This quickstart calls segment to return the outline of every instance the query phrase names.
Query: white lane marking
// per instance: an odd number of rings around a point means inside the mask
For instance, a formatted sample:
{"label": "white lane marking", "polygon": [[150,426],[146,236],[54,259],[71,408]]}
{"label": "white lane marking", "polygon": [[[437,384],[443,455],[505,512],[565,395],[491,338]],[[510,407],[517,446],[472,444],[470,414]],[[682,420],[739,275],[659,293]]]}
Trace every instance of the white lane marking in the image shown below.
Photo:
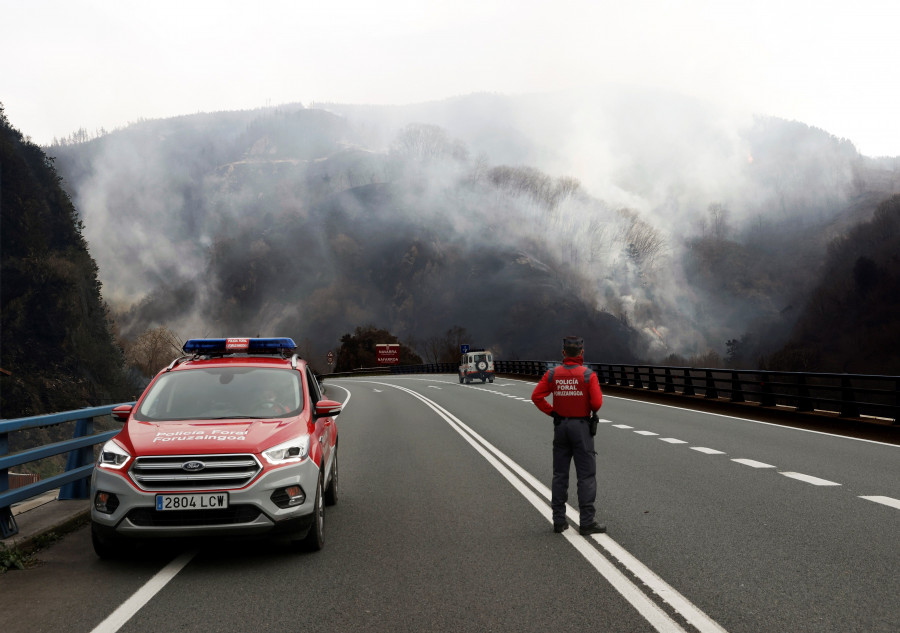
{"label": "white lane marking", "polygon": [[337,388],[339,388],[346,392],[347,396],[347,397],[342,403],[342,409],[346,407],[350,400],[352,396],[351,392],[347,388],[340,385],[333,385]]}
{"label": "white lane marking", "polygon": [[892,444],[878,441],[852,437],[819,431],[785,426],[753,419],[689,409],[682,407],[645,401],[635,400],[631,398],[617,396],[613,396],[604,394],[604,399],[623,400],[632,403],[675,409],[684,412],[688,412],[700,416],[712,416],[724,418],[737,421],[765,425],[774,427],[780,430],[789,432],[796,431],[824,435],[839,439],[850,440],[862,442],[873,443],[894,448],[900,448],[900,444]]}
{"label": "white lane marking", "polygon": [[659,437],[660,441],[666,442],[672,444],[685,444],[689,442],[674,438],[660,438]]}
{"label": "white lane marking", "polygon": [[[668,585],[656,574],[606,534],[596,534],[591,537],[630,570],[640,569],[640,573],[636,574],[650,589],[681,614],[702,633],[723,633],[724,629]],[[691,614],[688,618],[686,614]]]}
{"label": "white lane marking", "polygon": [[615,428],[626,429],[632,429],[633,427],[628,425],[622,424],[615,424],[613,425]]}
{"label": "white lane marking", "polygon": [[443,388],[435,385],[428,385],[427,387],[429,388],[441,390]]}
{"label": "white lane marking", "polygon": [[598,422],[600,423],[607,424],[611,424],[612,422],[611,420],[605,419],[599,419]]}
{"label": "white lane marking", "polygon": [[779,472],[781,475],[811,484],[819,486],[840,486],[841,484],[827,480],[795,472]]}
{"label": "white lane marking", "polygon": [[372,390],[376,393],[380,393],[383,391],[378,389],[374,389]]}
{"label": "white lane marking", "polygon": [[860,498],[882,504],[899,509],[900,509],[900,500],[884,496],[860,496]]}
{"label": "white lane marking", "polygon": [[775,468],[775,466],[754,460],[750,459],[739,458],[741,459],[732,459],[732,461],[749,466],[756,468]]}
{"label": "white lane marking", "polygon": [[[728,415],[697,411],[695,413],[746,422],[750,422],[774,427],[784,430],[794,430],[840,438],[878,444],[885,446],[900,446],[876,441],[849,437],[823,432],[791,427],[783,427],[782,425]],[[860,498],[900,509],[900,500],[884,496],[860,496]],[[775,468],[775,466],[748,459],[732,459],[732,461],[757,468]],[[726,454],[725,452],[703,447],[691,447],[692,450],[712,455],[717,454]],[[650,405],[673,409],[684,410],[683,407],[647,402],[643,402]],[[611,399],[626,400],[630,402],[637,402],[629,398],[607,395],[606,398]],[[612,424],[612,420],[600,419],[599,423]],[[430,379],[419,378],[411,380],[418,380],[425,381]],[[835,483],[824,485],[841,485]],[[532,383],[524,381],[519,381],[528,384]],[[526,402],[531,400],[522,400]]]}
{"label": "white lane marking", "polygon": [[[552,516],[547,501],[551,498],[550,490],[498,449],[457,418],[434,402],[412,390],[402,386],[380,383],[408,393],[424,403],[441,417],[493,466],[552,524]],[[660,633],[686,633],[682,628],[607,559],[572,530],[562,534],[614,588]],[[723,628],[642,564],[630,571],[647,586],[656,586],[654,590],[693,626],[703,633],[727,633]],[[579,512],[567,504],[567,516],[577,522]],[[544,502],[526,486],[526,482],[544,497]],[[629,561],[638,561],[633,556]]]}
{"label": "white lane marking", "polygon": [[637,431],[633,431],[637,434],[647,436],[656,436],[659,434],[651,431],[645,431],[639,430]]}
{"label": "white lane marking", "polygon": [[92,631],[92,633],[113,633],[117,631],[131,619],[136,613],[171,581],[188,563],[196,555],[196,551],[191,551],[183,554],[171,562],[161,570],[121,605]]}

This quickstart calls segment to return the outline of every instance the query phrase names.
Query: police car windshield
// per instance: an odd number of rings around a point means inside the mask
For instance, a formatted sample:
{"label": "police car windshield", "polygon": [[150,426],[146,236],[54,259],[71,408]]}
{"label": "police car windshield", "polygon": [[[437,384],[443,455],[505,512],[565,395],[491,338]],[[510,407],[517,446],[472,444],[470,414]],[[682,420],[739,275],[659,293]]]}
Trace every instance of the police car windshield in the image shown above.
{"label": "police car windshield", "polygon": [[135,413],[134,419],[144,421],[175,421],[223,419],[254,419],[281,418],[299,413],[303,406],[303,392],[297,371],[270,368],[228,367],[224,368],[200,368],[170,372],[163,375],[155,382]]}

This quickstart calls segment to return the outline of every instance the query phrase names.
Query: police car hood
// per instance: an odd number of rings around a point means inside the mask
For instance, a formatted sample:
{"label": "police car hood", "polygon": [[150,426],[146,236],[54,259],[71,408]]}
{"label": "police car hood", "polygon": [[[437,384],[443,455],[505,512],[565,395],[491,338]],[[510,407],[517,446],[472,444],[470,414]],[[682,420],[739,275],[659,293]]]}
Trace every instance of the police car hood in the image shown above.
{"label": "police car hood", "polygon": [[128,439],[138,455],[218,453],[259,453],[287,440],[307,432],[306,425],[296,421],[280,420],[240,419],[242,420],[178,422],[154,422],[130,421],[127,430]]}

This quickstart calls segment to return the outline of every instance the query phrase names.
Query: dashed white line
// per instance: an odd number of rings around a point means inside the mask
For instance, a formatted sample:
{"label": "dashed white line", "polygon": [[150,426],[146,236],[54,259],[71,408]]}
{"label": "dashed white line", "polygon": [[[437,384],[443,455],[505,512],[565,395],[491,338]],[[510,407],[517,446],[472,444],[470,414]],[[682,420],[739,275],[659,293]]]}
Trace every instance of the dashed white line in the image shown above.
{"label": "dashed white line", "polygon": [[632,429],[633,427],[628,425],[622,424],[615,424],[613,425],[615,428],[626,429]]}
{"label": "dashed white line", "polygon": [[654,436],[659,435],[656,433],[651,431],[647,431],[639,430],[637,431],[633,431],[637,434],[647,436]]}
{"label": "dashed white line", "polygon": [[726,452],[715,449],[704,447],[689,447],[693,450],[703,453],[711,455],[720,454],[724,454]]}
{"label": "dashed white line", "polygon": [[742,459],[732,459],[732,461],[755,468],[775,468],[775,466],[754,460],[750,459]]}
{"label": "dashed white line", "polygon": [[878,503],[899,509],[900,509],[900,500],[884,496],[860,496],[860,498]]}
{"label": "dashed white line", "polygon": [[679,439],[673,438],[660,438],[659,437],[660,441],[666,442],[672,444],[686,444],[687,442]]}
{"label": "dashed white line", "polygon": [[842,484],[812,476],[794,472],[780,472],[780,474],[790,478],[805,482],[813,485],[822,486],[839,486]]}

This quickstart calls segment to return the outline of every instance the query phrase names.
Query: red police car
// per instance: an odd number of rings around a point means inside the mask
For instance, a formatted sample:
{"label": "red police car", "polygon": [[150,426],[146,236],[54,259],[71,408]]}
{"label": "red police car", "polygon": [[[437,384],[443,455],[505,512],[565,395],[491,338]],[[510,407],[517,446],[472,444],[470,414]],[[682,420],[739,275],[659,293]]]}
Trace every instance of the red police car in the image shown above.
{"label": "red police car", "polygon": [[156,376],[135,404],[117,407],[113,414],[125,423],[122,431],[103,446],[91,480],[91,510],[92,538],[95,551],[101,557],[117,556],[130,540],[148,537],[283,535],[312,551],[323,548],[324,505],[335,504],[338,492],[338,436],[336,420],[342,403],[323,398],[318,381],[303,359],[294,353],[296,346],[291,338],[190,339],[183,347],[184,353]]}

